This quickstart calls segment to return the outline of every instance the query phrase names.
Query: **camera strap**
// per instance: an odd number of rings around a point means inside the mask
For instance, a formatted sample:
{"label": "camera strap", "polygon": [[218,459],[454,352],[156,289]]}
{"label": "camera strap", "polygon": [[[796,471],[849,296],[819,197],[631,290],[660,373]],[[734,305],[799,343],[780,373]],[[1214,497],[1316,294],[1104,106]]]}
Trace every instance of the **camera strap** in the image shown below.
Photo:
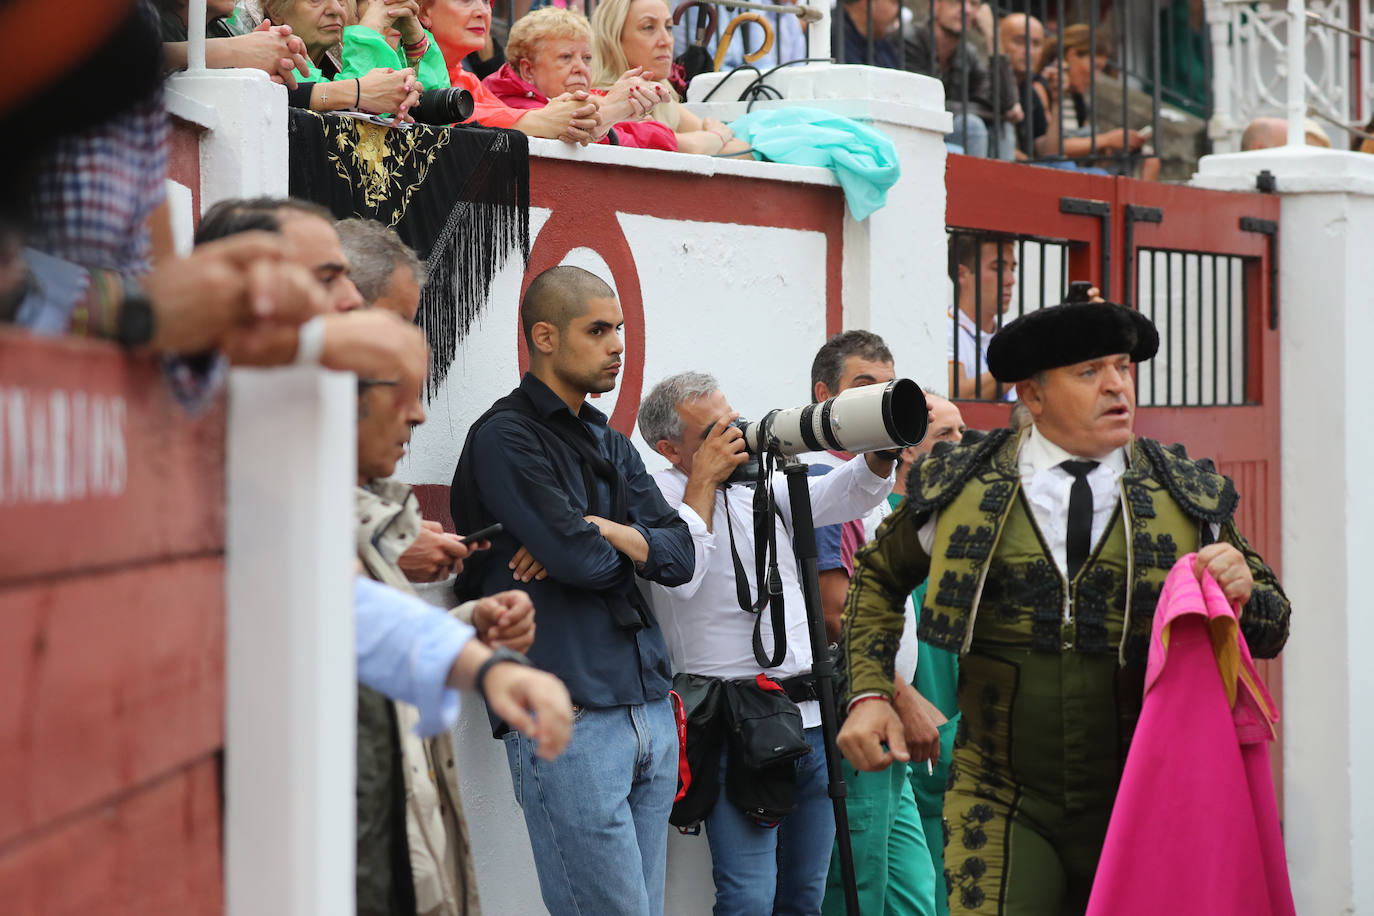
{"label": "camera strap", "polygon": [[[780,572],[778,568],[775,518],[780,517],[768,469],[772,463],[765,458],[760,461],[760,470],[752,501],[755,554],[755,580],[758,584],[758,599],[751,599],[748,578],[737,549],[728,503],[729,486],[723,490],[726,512],[726,518],[738,603],[741,611],[755,615],[752,646],[756,662],[764,668],[778,667],[786,655],[785,609]],[[765,650],[762,637],[762,610],[768,606],[773,634],[773,653],[770,657]]]}

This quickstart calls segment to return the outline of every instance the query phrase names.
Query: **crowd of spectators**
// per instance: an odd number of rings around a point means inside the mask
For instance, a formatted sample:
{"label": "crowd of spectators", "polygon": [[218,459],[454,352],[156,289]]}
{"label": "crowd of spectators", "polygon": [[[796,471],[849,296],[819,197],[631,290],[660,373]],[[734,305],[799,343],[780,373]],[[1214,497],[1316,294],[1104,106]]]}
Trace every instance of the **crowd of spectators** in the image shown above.
{"label": "crowd of spectators", "polygon": [[[291,105],[322,111],[353,110],[410,121],[422,91],[458,86],[473,94],[472,123],[520,130],[529,136],[726,156],[748,156],[750,147],[721,122],[698,116],[681,104],[686,78],[681,61],[699,33],[704,53],[718,57],[721,69],[748,66],[758,71],[807,59],[806,21],[794,15],[749,13],[739,18],[740,37],[731,42],[715,24],[739,10],[721,6],[706,30],[698,8],[676,17],[665,0],[599,0],[587,20],[580,3],[518,4],[520,15],[502,27],[504,45],[493,32],[493,12],[488,0],[237,0],[214,0],[210,5],[207,65],[261,68],[289,87]],[[1100,128],[1093,111],[1094,75],[1102,76],[1112,68],[1110,30],[1077,23],[1047,37],[1045,23],[1021,11],[997,17],[984,0],[936,0],[907,7],[896,0],[840,0],[832,12],[835,59],[909,70],[940,78],[955,125],[946,142],[953,152],[1153,179],[1160,170],[1145,130]],[[167,69],[185,66],[185,0],[146,0],[158,4]],[[766,51],[760,49],[759,31],[766,32]]]}

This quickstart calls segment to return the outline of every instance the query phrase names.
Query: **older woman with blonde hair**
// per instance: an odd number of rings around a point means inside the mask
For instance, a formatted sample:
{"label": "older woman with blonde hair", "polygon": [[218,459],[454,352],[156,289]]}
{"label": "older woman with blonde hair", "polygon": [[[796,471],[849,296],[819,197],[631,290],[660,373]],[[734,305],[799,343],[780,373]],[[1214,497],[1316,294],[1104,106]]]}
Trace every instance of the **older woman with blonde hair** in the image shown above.
{"label": "older woman with blonde hair", "polygon": [[634,67],[642,68],[642,75],[666,88],[673,97],[656,105],[649,113],[650,117],[667,125],[676,132],[679,151],[716,155],[748,155],[749,145],[735,138],[726,125],[716,120],[697,116],[680,103],[667,81],[673,62],[672,14],[665,0],[599,0],[591,20],[595,66],[593,86],[611,88],[624,72]]}
{"label": "older woman with blonde hair", "polygon": [[563,93],[589,92],[597,108],[593,142],[625,146],[677,151],[677,139],[671,128],[654,120],[640,120],[651,107],[670,97],[660,84],[643,79],[639,68],[628,69],[607,92],[591,89],[592,32],[585,15],[566,9],[546,7],[531,12],[516,22],[510,31],[506,49],[507,63],[483,81],[484,87],[512,109],[540,108]]}

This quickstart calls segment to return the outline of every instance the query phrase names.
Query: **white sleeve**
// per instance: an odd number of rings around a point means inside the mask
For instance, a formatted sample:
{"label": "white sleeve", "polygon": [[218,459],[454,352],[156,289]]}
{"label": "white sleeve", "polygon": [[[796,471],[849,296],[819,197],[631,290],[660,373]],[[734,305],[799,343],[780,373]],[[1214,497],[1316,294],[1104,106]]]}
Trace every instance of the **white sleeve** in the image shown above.
{"label": "white sleeve", "polygon": [[892,490],[894,479],[892,473],[884,478],[877,477],[870,469],[864,456],[859,455],[825,475],[808,478],[814,523],[818,526],[841,523],[861,518],[883,501]]}

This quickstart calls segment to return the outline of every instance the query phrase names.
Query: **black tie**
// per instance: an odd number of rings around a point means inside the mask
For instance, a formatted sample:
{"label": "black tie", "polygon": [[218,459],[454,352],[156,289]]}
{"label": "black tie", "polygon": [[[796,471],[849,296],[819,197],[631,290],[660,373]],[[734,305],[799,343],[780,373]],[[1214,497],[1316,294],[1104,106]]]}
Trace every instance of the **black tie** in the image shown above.
{"label": "black tie", "polygon": [[1069,460],[1057,465],[1075,478],[1070,491],[1067,523],[1066,554],[1068,578],[1072,580],[1088,557],[1091,547],[1093,500],[1091,488],[1087,481],[1087,476],[1099,463],[1095,461]]}

